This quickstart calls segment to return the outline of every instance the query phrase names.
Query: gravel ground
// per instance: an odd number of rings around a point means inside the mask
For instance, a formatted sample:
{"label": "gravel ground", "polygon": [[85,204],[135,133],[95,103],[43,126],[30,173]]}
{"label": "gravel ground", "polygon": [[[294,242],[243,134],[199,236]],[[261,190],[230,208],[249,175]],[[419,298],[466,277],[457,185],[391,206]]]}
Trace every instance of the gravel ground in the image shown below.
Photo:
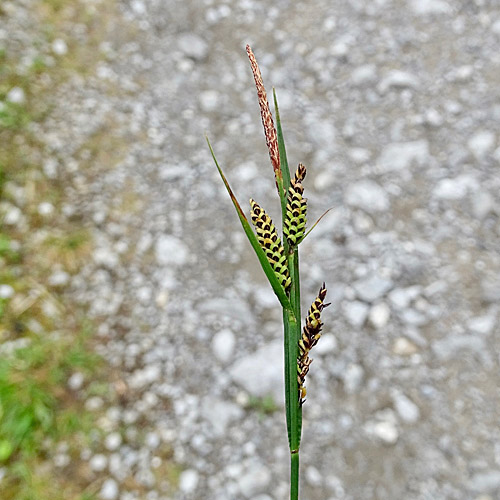
{"label": "gravel ground", "polygon": [[[315,0],[306,3],[246,1],[123,0],[95,72],[70,80],[61,91],[53,113],[38,134],[47,145],[48,173],[66,179],[68,201],[64,211],[93,230],[96,246],[94,257],[71,282],[67,292],[98,320],[98,350],[121,375],[121,406],[109,408],[102,454],[81,453],[95,471],[109,471],[98,495],[104,500],[160,499],[281,500],[288,496],[288,454],[283,411],[280,310],[247,243],[209,155],[203,135],[206,131],[239,199],[253,197],[277,218],[278,209],[245,43],[253,45],[268,90],[276,86],[291,165],[302,160],[310,169],[305,183],[311,221],[332,205],[333,209],[302,246],[303,308],[307,308],[324,279],[333,305],[324,311],[325,333],[317,348],[309,377],[302,450],[302,497],[310,499],[494,500],[500,497],[499,365],[500,237],[500,6],[496,0],[389,0],[338,2]],[[175,492],[162,468],[168,453],[183,469]],[[272,393],[279,409],[271,413],[261,397]],[[95,150],[80,148],[95,137]],[[100,407],[95,397],[86,406]]]}

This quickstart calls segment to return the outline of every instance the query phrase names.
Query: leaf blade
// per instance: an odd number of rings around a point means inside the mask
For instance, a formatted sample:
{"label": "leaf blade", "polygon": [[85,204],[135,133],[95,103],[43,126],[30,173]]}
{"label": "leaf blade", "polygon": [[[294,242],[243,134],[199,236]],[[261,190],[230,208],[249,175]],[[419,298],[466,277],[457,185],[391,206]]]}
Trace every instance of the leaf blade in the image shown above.
{"label": "leaf blade", "polygon": [[283,308],[293,311],[290,301],[287,296],[283,287],[277,278],[265,254],[260,245],[254,232],[243,211],[230,186],[215,156],[215,154],[207,136],[206,139],[213,159],[228,193],[235,208],[245,233],[258,258],[258,259],[265,274]]}

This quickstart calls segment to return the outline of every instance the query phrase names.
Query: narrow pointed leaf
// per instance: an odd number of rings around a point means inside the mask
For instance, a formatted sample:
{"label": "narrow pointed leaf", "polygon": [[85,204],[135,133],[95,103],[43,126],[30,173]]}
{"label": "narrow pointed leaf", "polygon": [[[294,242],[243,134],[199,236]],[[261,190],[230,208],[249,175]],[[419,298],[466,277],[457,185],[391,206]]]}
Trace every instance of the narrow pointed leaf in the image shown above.
{"label": "narrow pointed leaf", "polygon": [[292,312],[292,307],[290,301],[286,295],[284,289],[278,280],[266,256],[259,243],[255,234],[230,186],[220,166],[219,165],[212,147],[209,141],[208,137],[206,137],[207,142],[216,166],[235,208],[246,235],[258,258],[262,268],[282,306],[284,308]]}
{"label": "narrow pointed leaf", "polygon": [[322,214],[310,229],[306,232],[301,241],[301,242],[305,240],[305,239],[309,234],[316,226],[320,221],[328,212],[334,208],[335,207],[331,207]]}

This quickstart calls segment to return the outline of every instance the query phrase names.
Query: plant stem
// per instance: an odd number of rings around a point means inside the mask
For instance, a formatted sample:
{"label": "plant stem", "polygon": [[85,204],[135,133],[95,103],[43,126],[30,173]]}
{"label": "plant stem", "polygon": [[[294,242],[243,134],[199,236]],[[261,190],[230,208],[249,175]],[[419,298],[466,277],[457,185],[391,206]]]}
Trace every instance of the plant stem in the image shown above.
{"label": "plant stem", "polygon": [[299,486],[299,451],[291,454],[291,477],[290,496],[290,500],[298,500]]}

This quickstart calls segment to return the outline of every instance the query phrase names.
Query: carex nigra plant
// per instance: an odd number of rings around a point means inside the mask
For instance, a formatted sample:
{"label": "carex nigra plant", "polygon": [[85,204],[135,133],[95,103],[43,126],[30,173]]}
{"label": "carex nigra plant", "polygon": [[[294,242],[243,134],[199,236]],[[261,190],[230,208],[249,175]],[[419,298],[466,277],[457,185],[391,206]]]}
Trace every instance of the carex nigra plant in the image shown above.
{"label": "carex nigra plant", "polygon": [[251,65],[257,91],[266,142],[275,176],[276,187],[279,195],[282,215],[282,238],[268,213],[254,200],[250,199],[250,224],[234,194],[216,158],[212,147],[207,137],[208,145],[219,173],[233,203],[244,230],[283,309],[284,340],[285,346],[285,390],[286,418],[291,460],[291,471],[290,500],[298,500],[299,468],[299,452],[302,423],[302,408],[306,398],[305,379],[312,361],[309,354],[320,338],[322,326],[321,315],[323,308],[327,306],[325,299],[327,291],[323,283],[307,314],[304,326],[301,330],[299,258],[299,245],[319,221],[322,217],[305,233],[307,200],[303,195],[304,191],[303,182],[306,176],[306,167],[300,162],[292,179],[290,175],[276,95],[273,91],[277,127],[275,127],[258,64],[251,48],[247,45],[246,49]]}

